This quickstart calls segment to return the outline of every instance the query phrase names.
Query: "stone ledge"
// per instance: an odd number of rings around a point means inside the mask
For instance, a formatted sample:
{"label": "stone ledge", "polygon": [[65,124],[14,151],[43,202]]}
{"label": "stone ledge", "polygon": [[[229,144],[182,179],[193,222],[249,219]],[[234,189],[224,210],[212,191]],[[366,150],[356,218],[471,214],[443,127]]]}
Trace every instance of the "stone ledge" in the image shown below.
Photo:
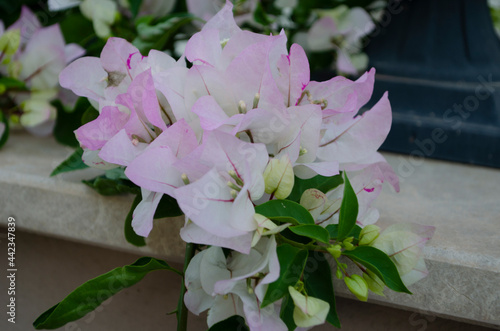
{"label": "stone ledge", "polygon": [[[431,160],[418,160],[399,155],[387,154],[387,158],[401,177],[401,191],[398,195],[385,189],[376,203],[381,215],[381,223],[412,222],[436,226],[437,230],[425,253],[430,274],[427,278],[411,287],[413,297],[387,291],[385,298],[372,296],[371,301],[399,308],[417,311],[492,327],[500,329],[500,248],[498,218],[500,214],[500,170]],[[15,131],[6,146],[0,152],[0,207],[1,213],[0,224],[6,224],[8,216],[14,216],[19,229],[125,251],[162,257],[174,262],[181,262],[183,254],[183,244],[177,233],[184,220],[180,219],[155,221],[155,226],[146,247],[138,248],[126,243],[123,234],[123,222],[132,201],[132,196],[102,197],[80,183],[79,179],[95,176],[94,171],[82,171],[49,178],[50,172],[73,151],[59,145],[51,138],[36,138]],[[350,297],[343,285],[337,282],[337,292],[342,296]]]}

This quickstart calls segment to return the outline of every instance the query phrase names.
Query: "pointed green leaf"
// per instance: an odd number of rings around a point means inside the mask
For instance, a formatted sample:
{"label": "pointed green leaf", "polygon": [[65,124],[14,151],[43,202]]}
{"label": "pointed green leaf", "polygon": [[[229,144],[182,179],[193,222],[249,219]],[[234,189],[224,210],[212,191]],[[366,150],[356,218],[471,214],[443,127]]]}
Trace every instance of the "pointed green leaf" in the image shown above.
{"label": "pointed green leaf", "polygon": [[82,157],[83,153],[83,149],[79,147],[80,148],[77,148],[73,154],[72,154],[58,166],[54,169],[50,175],[50,176],[54,176],[61,173],[66,172],[84,169],[89,167],[83,162]]}
{"label": "pointed green leaf", "polygon": [[331,268],[323,253],[319,252],[315,252],[310,255],[306,264],[304,275],[304,281],[306,290],[308,295],[328,302],[330,306],[330,310],[326,318],[327,322],[338,328],[342,327],[341,326],[336,310],[335,295],[332,280]]}
{"label": "pointed green leaf", "polygon": [[291,193],[287,199],[298,202],[300,199],[304,191],[311,188],[315,188],[319,190],[324,193],[326,193],[342,184],[343,182],[342,176],[340,175],[329,177],[319,175],[312,178],[304,180],[297,177],[295,177],[294,186]]}
{"label": "pointed green leaf", "polygon": [[105,176],[100,176],[90,180],[83,180],[82,182],[90,187],[96,191],[100,194],[106,196],[117,195],[125,193],[131,193],[136,194],[140,191],[137,186],[131,182],[127,180],[115,179],[110,179]]}
{"label": "pointed green leaf", "polygon": [[208,331],[226,331],[233,330],[244,331],[248,331],[249,329],[245,322],[245,320],[242,316],[234,315],[230,317],[213,325],[209,329]]}
{"label": "pointed green leaf", "polygon": [[303,225],[293,226],[289,227],[289,230],[298,235],[307,237],[317,241],[322,242],[328,244],[330,239],[329,232],[324,228],[319,225],[312,224]]}
{"label": "pointed green leaf", "polygon": [[142,200],[142,198],[141,194],[137,194],[135,198],[125,220],[124,231],[125,237],[128,242],[134,245],[139,247],[144,246],[146,245],[145,238],[136,234],[132,226],[133,212],[137,206]]}
{"label": "pointed green leaf", "polygon": [[86,282],[77,288],[59,303],[54,306],[42,314],[34,321],[33,326],[37,329],[55,329],[65,325],[66,323],[77,320],[81,318],[98,307],[101,303],[120,291],[133,285],[140,281],[147,273],[157,270],[168,270],[173,271],[182,276],[181,272],[171,267],[165,262],[161,260],[149,257],[142,257],[132,264],[127,266],[117,268]]}
{"label": "pointed green leaf", "polygon": [[280,313],[280,317],[286,325],[289,331],[294,331],[297,327],[293,318],[293,313],[295,306],[293,300],[288,292],[284,297],[283,299],[281,308]]}
{"label": "pointed green leaf", "polygon": [[[330,224],[325,227],[328,232],[329,232],[330,238],[335,239],[339,238],[338,237],[338,224]],[[351,231],[347,236],[348,237],[354,237],[355,240],[359,240],[359,236],[362,229],[359,225],[355,225]]]}
{"label": "pointed green leaf", "polygon": [[397,292],[402,292],[412,294],[407,288],[402,281],[396,266],[386,253],[374,247],[368,246],[357,246],[354,250],[341,252],[342,254],[361,264],[374,273],[391,289]]}
{"label": "pointed green leaf", "polygon": [[[5,90],[13,90],[24,91],[28,90],[24,82],[11,77],[0,77],[0,85],[3,86],[2,91],[5,87]],[[1,92],[0,95],[2,94]]]}
{"label": "pointed green leaf", "polygon": [[284,244],[277,247],[277,253],[280,265],[280,275],[277,280],[269,285],[262,303],[261,307],[264,307],[280,299],[288,293],[288,286],[294,286],[301,277],[308,255],[308,251],[294,247],[288,244]]}
{"label": "pointed green leaf", "polygon": [[177,200],[172,197],[168,195],[164,194],[161,199],[154,215],[154,219],[164,218],[169,217],[173,217],[182,216],[183,212],[182,211],[178,205]]}
{"label": "pointed green leaf", "polygon": [[57,111],[57,115],[53,132],[54,136],[59,143],[72,147],[79,147],[79,143],[75,136],[74,131],[78,129],[81,125],[82,117],[88,107],[89,103],[86,98],[79,98],[74,107],[71,111],[66,110],[62,103],[59,101],[55,101],[51,103],[56,107]]}
{"label": "pointed green leaf", "polygon": [[298,225],[299,224],[314,224],[314,220],[308,210],[299,204],[295,202],[287,200],[272,200],[255,207],[256,213],[261,214],[267,217],[272,220],[283,222],[287,222]]}
{"label": "pointed green leaf", "polygon": [[356,224],[356,222],[358,211],[358,203],[356,194],[353,189],[346,175],[345,174],[344,183],[345,183],[344,188],[342,203],[340,208],[338,228],[338,240],[340,241],[346,238],[349,234]]}

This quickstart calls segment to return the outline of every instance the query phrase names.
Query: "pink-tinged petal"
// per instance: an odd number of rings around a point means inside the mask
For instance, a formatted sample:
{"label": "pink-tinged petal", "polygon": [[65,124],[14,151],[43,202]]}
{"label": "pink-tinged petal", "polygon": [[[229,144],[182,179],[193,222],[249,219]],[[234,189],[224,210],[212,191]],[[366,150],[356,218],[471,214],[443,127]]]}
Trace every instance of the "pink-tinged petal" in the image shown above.
{"label": "pink-tinged petal", "polygon": [[186,242],[202,244],[215,246],[227,248],[240,252],[244,254],[248,254],[251,248],[252,234],[248,233],[241,236],[226,238],[215,235],[208,232],[194,223],[189,221],[188,221],[185,226],[181,229],[180,234],[181,238]]}
{"label": "pink-tinged petal", "polygon": [[[288,129],[292,122],[290,118],[289,114],[281,111],[256,108],[248,111],[243,117],[238,125],[234,129],[232,132],[235,135],[244,132],[248,129],[251,133],[255,143],[263,143],[267,145],[276,144],[281,140],[287,138]],[[270,151],[276,154],[280,151]]]}
{"label": "pink-tinged petal", "polygon": [[420,258],[417,263],[411,271],[401,276],[401,278],[403,282],[406,286],[409,286],[421,280],[427,276],[429,272],[428,271],[425,264],[425,260],[422,258]]}
{"label": "pink-tinged petal", "polygon": [[[207,95],[211,95],[228,116],[238,114],[238,102],[233,95],[233,91],[231,87],[232,82],[227,80],[223,73],[216,69],[208,66],[200,65],[194,65],[188,72],[186,77],[185,88],[183,93],[185,98],[185,105],[186,109],[191,110],[196,101],[201,97]],[[190,110],[191,116],[195,116]]]}
{"label": "pink-tinged petal", "polygon": [[269,265],[271,258],[273,261],[273,268],[271,275],[271,277],[267,278],[268,283],[276,280],[279,276],[279,261],[276,269],[275,263],[277,259],[276,244],[274,237],[269,238],[262,238],[254,249],[252,249],[250,253],[245,255],[241,254],[236,254],[230,262],[228,268],[233,271],[230,278],[219,280],[215,283],[213,289],[214,293],[221,294],[223,295],[231,292],[238,281],[243,280],[263,271]]}
{"label": "pink-tinged petal", "polygon": [[374,166],[378,168],[381,174],[380,179],[389,183],[393,187],[396,192],[400,192],[399,178],[392,167],[380,153],[376,152],[377,153],[372,153],[366,157],[360,160],[355,163],[345,164],[343,165],[342,170],[349,171],[358,171],[370,166]]}
{"label": "pink-tinged petal", "polygon": [[108,162],[121,165],[126,166],[140,154],[147,146],[147,144],[137,142],[134,144],[131,139],[126,132],[124,128],[115,135],[104,145],[98,155],[104,160]]}
{"label": "pink-tinged petal", "polygon": [[241,30],[236,33],[231,37],[222,51],[222,59],[219,64],[222,66],[221,69],[227,68],[227,65],[246,48],[250,45],[257,43],[265,42],[269,37],[269,36],[264,35],[245,30]]}
{"label": "pink-tinged petal", "polygon": [[118,167],[120,165],[109,163],[101,159],[98,155],[99,151],[95,150],[93,150],[85,149],[82,156],[82,161],[87,165],[93,168],[105,170],[113,169]]}
{"label": "pink-tinged petal", "polygon": [[101,53],[100,59],[102,66],[107,73],[117,73],[126,74],[133,78],[129,72],[142,61],[142,56],[137,48],[124,39],[113,37],[109,38]]}
{"label": "pink-tinged petal", "polygon": [[127,91],[127,93],[133,106],[139,117],[144,123],[149,123],[163,130],[167,128],[160,112],[160,108],[154,84],[154,82],[150,68],[134,78]]}
{"label": "pink-tinged petal", "polygon": [[344,21],[346,23],[339,27],[342,34],[344,34],[347,43],[352,44],[358,42],[360,38],[361,38],[370,33],[375,27],[373,20],[367,12],[363,9],[359,7],[355,7],[350,9]]}
{"label": "pink-tinged petal", "polygon": [[137,206],[134,210],[133,214],[132,225],[135,232],[140,236],[147,237],[151,231],[153,227],[153,220],[156,209],[163,195],[163,194],[155,192],[151,192],[144,189],[141,189],[143,199]]}
{"label": "pink-tinged petal", "polygon": [[184,94],[185,85],[188,69],[184,67],[174,67],[170,69],[153,75],[156,87],[166,98],[171,108],[176,120],[185,119],[189,121],[194,117],[194,114],[187,110],[185,103]]}
{"label": "pink-tinged petal", "polygon": [[204,29],[204,30],[193,35],[186,44],[185,53],[187,60],[195,64],[205,64],[213,67],[217,66],[222,50],[222,48],[220,44],[219,31],[214,29]]}
{"label": "pink-tinged petal", "polygon": [[169,55],[163,52],[156,50],[152,49],[149,53],[147,58],[147,62],[154,77],[155,74],[172,68],[178,66],[176,60]]}
{"label": "pink-tinged petal", "polygon": [[60,73],[59,78],[60,85],[65,88],[72,90],[75,94],[92,99],[97,101],[104,96],[104,90],[107,85],[107,74],[101,66],[99,58],[93,57],[84,57],[74,61],[70,64]]}
{"label": "pink-tinged petal", "polygon": [[128,119],[128,115],[123,113],[116,107],[105,107],[96,119],[82,126],[75,131],[75,135],[83,148],[91,150],[98,150],[110,139],[122,129]]}
{"label": "pink-tinged petal", "polygon": [[179,188],[174,191],[174,196],[185,215],[195,223],[209,233],[226,238],[242,236],[246,234],[247,232],[232,227],[230,223],[233,212],[233,205],[234,199],[231,195],[229,187],[227,185],[227,179],[219,175],[218,171],[214,168],[207,173],[202,177],[193,183]]}
{"label": "pink-tinged petal", "polygon": [[387,136],[391,126],[392,118],[391,108],[386,92],[372,109],[359,116],[347,123],[341,132],[333,135],[327,131],[321,142],[318,152],[318,157],[323,160],[335,160],[341,163],[348,163],[360,160],[374,152],[380,147]]}
{"label": "pink-tinged petal", "polygon": [[322,121],[322,113],[319,105],[306,105],[302,106],[295,106],[288,109],[290,115],[293,120],[292,125],[297,125],[296,130],[300,131],[300,147],[308,151],[303,155],[298,157],[297,162],[302,163],[309,163],[315,161],[320,139],[320,132]]}
{"label": "pink-tinged petal", "polygon": [[357,94],[354,92],[349,94],[345,102],[341,107],[337,109],[329,108],[329,107],[323,110],[323,122],[325,125],[332,124],[336,126],[339,126],[351,120],[357,115],[359,109],[357,100],[358,98]]}
{"label": "pink-tinged petal", "polygon": [[186,156],[194,150],[199,145],[195,134],[192,128],[188,125],[184,119],[182,119],[177,122],[164,131],[149,145],[148,149],[158,147],[165,146],[169,147],[176,157],[180,159]]}
{"label": "pink-tinged petal", "polygon": [[21,34],[21,47],[25,45],[28,41],[32,39],[35,32],[39,30],[42,26],[40,22],[34,13],[27,7],[23,6],[21,10],[21,14],[18,20],[11,25],[8,29],[9,30],[19,29]]}
{"label": "pink-tinged petal", "polygon": [[229,117],[224,111],[217,103],[212,96],[203,96],[196,101],[192,108],[192,112],[196,113],[200,119],[200,123],[201,127],[205,130],[212,130],[216,129],[225,123],[229,118]]}
{"label": "pink-tinged petal", "polygon": [[[375,69],[372,69],[364,74],[354,82],[342,76],[338,76],[324,82],[317,82],[313,81],[309,83],[307,89],[311,94],[312,100],[319,100],[323,99],[327,100],[328,104],[327,108],[337,110],[343,108],[348,98],[351,93],[356,93],[357,97],[357,102],[356,109],[359,109],[370,100],[373,90],[375,74]],[[302,103],[306,102],[305,97],[302,102]]]}
{"label": "pink-tinged petal", "polygon": [[347,53],[342,50],[338,50],[337,52],[336,67],[338,71],[339,72],[344,74],[355,75],[357,72],[357,70],[353,64]]}
{"label": "pink-tinged petal", "polygon": [[128,94],[120,94],[116,99],[116,104],[123,105],[130,110],[130,115],[127,122],[123,127],[129,136],[134,135],[146,142],[149,143],[154,139],[155,135],[151,129],[137,113],[134,108],[132,101]]}
{"label": "pink-tinged petal", "polygon": [[233,4],[228,0],[226,0],[226,3],[224,7],[204,25],[202,30],[216,29],[219,30],[220,36],[220,40],[227,39],[231,38],[233,35],[241,30],[238,26],[234,20],[233,11]]}
{"label": "pink-tinged petal", "polygon": [[53,25],[46,28],[42,28],[36,31],[19,58],[22,65],[20,76],[21,79],[26,81],[27,85],[39,90],[52,88],[57,86],[59,73],[63,70],[66,65],[64,46],[65,46],[61,31],[58,25]]}
{"label": "pink-tinged petal", "polygon": [[151,191],[164,193],[173,196],[174,189],[182,185],[181,173],[171,165],[177,161],[175,154],[167,147],[158,147],[156,148],[149,148],[139,155],[131,162],[129,164],[125,172],[128,178],[137,185]]}
{"label": "pink-tinged petal", "polygon": [[[201,267],[200,269],[201,262],[207,250],[203,250],[194,256],[187,267],[185,274],[185,283],[187,290],[184,296],[184,302],[189,311],[197,315],[211,307],[214,302],[214,298],[203,290],[201,283]],[[181,237],[182,235],[182,229],[181,231]]]}
{"label": "pink-tinged petal", "polygon": [[310,74],[309,63],[305,52],[301,46],[297,44],[293,44],[290,49],[290,54],[288,55],[283,54],[278,62],[279,75],[276,79],[277,84],[284,98],[286,105],[291,106],[295,105],[309,82]]}
{"label": "pink-tinged petal", "polygon": [[322,51],[326,51],[334,49],[334,45],[331,41],[332,37],[336,36],[340,34],[337,28],[335,23],[331,17],[323,17],[316,21],[311,27],[308,32],[307,38],[309,49],[317,52]]}
{"label": "pink-tinged petal", "polygon": [[339,166],[338,162],[333,161],[331,162],[320,162],[302,163],[298,163],[294,165],[294,174],[298,177],[302,179],[308,179],[313,177],[317,175],[327,176],[328,177],[333,176],[339,174]]}
{"label": "pink-tinged petal", "polygon": [[228,295],[227,299],[222,296],[216,296],[214,303],[210,310],[208,311],[207,322],[209,328],[215,324],[228,318],[235,315],[244,316],[243,305],[241,300],[239,296],[232,293]]}
{"label": "pink-tinged petal", "polygon": [[72,43],[65,46],[64,51],[65,49],[65,56],[66,62],[67,64],[84,55],[86,51],[84,51],[86,50],[77,44]]}
{"label": "pink-tinged petal", "polygon": [[[271,78],[270,73],[270,63],[274,63],[272,57],[276,57],[276,62],[280,55],[279,52],[286,41],[286,37],[282,36],[277,36],[273,37],[268,37],[265,41],[250,45],[233,60],[226,69],[226,78],[238,103],[241,100],[250,108],[257,93],[264,99],[269,91],[266,90],[276,84]],[[277,88],[278,94],[277,104],[282,105],[284,100]],[[259,107],[264,108],[264,105],[259,101]]]}

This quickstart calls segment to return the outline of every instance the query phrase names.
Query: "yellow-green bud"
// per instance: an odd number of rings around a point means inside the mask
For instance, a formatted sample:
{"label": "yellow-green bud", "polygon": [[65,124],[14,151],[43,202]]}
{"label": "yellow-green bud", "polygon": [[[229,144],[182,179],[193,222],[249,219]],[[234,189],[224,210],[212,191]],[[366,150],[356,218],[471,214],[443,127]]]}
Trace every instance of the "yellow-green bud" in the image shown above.
{"label": "yellow-green bud", "polygon": [[344,248],[347,250],[353,250],[355,248],[353,244],[352,245],[353,237],[349,237],[345,239],[342,244],[343,244]]}
{"label": "yellow-green bud", "polygon": [[341,253],[341,245],[337,245],[339,244],[335,245],[334,245],[327,247],[327,251],[336,259],[338,259],[340,257]]}
{"label": "yellow-green bud", "polygon": [[294,174],[292,165],[290,159],[287,155],[283,155],[280,159],[272,158],[269,162],[265,170],[263,175],[265,182],[265,192],[269,194],[274,194],[275,197],[279,199],[283,199],[287,198],[290,194],[292,190],[294,183]]}
{"label": "yellow-green bud", "polygon": [[2,84],[0,84],[0,95],[4,94],[6,91],[6,86]]}
{"label": "yellow-green bud", "polygon": [[338,279],[342,279],[343,275],[342,271],[338,266],[336,272],[336,276]]}
{"label": "yellow-green bud", "polygon": [[314,220],[318,218],[324,210],[325,204],[328,199],[324,193],[316,189],[312,188],[313,189],[307,189],[302,195],[300,200],[300,204],[308,210],[311,214]]}
{"label": "yellow-green bud", "polygon": [[363,278],[366,282],[369,289],[370,290],[375,294],[382,296],[384,296],[383,289],[384,291],[385,286],[384,282],[375,274],[369,270],[366,270],[363,274]]}
{"label": "yellow-green bud", "polygon": [[350,277],[344,277],[344,279],[345,283],[350,291],[361,301],[367,301],[368,295],[368,287],[366,281],[360,276],[356,274],[355,274]]}
{"label": "yellow-green bud", "polygon": [[4,33],[0,38],[0,53],[3,53],[7,55],[12,55],[16,52],[19,47],[21,38],[20,35],[20,29],[12,29],[14,30],[9,30]]}
{"label": "yellow-green bud", "polygon": [[372,243],[380,234],[380,228],[376,225],[368,225],[361,230],[360,235],[359,245],[368,245]]}

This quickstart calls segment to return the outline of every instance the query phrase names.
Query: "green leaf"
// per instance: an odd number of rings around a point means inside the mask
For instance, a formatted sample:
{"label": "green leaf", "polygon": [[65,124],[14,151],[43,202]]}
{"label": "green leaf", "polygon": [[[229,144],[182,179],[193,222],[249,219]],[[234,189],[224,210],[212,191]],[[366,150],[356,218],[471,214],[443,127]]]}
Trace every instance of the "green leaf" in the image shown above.
{"label": "green leaf", "polygon": [[402,292],[412,294],[407,288],[402,281],[396,266],[387,254],[377,248],[369,246],[357,246],[354,250],[341,252],[342,254],[361,264],[373,272],[391,289],[397,292]]}
{"label": "green leaf", "polygon": [[117,168],[110,169],[105,171],[105,176],[106,178],[115,180],[118,179],[129,180],[125,173],[124,174],[125,168],[119,167],[115,167]]}
{"label": "green leaf", "polygon": [[[338,237],[338,224],[331,224],[326,226],[326,230],[329,232],[330,238],[335,239],[339,238]],[[359,236],[362,229],[359,225],[355,225],[351,231],[347,236],[348,237],[354,237],[355,240],[359,240]]]}
{"label": "green leaf", "polygon": [[289,331],[290,330],[295,330],[297,326],[294,321],[293,316],[294,307],[295,307],[293,300],[289,294],[288,294],[284,296],[280,312],[280,317],[286,325]]}
{"label": "green leaf", "polygon": [[198,20],[198,18],[189,13],[175,13],[165,17],[159,22],[148,20],[142,20],[136,25],[138,36],[133,40],[132,44],[138,48],[142,54],[147,54],[152,49],[156,49],[160,50],[164,49],[169,42],[172,41],[175,35],[180,28],[194,20]]}
{"label": "green leaf", "polygon": [[106,196],[116,195],[126,193],[131,193],[136,194],[140,191],[137,186],[131,182],[127,180],[115,179],[109,179],[104,176],[100,176],[90,180],[83,180],[82,182],[98,192],[100,194]]}
{"label": "green leaf", "polygon": [[255,207],[256,213],[263,215],[267,217],[272,220],[283,222],[288,222],[296,225],[301,224],[314,224],[314,220],[308,210],[299,204],[295,202],[287,200],[271,200]]}
{"label": "green leaf", "polygon": [[168,270],[173,271],[182,276],[181,272],[171,267],[165,262],[161,260],[149,257],[142,257],[132,264],[127,266],[117,268],[86,282],[77,288],[59,303],[52,307],[42,314],[34,321],[33,326],[37,329],[55,329],[65,325],[66,323],[77,320],[98,307],[101,303],[120,291],[133,285],[140,281],[147,274],[152,271],[159,270]]}
{"label": "green leaf", "polygon": [[324,228],[319,225],[311,224],[301,225],[289,227],[290,231],[298,235],[307,237],[317,241],[322,242],[328,244],[330,239],[329,232]]}
{"label": "green leaf", "polygon": [[89,106],[84,112],[81,119],[81,125],[84,125],[94,120],[99,116],[99,112],[89,104]]}
{"label": "green leaf", "polygon": [[88,108],[89,103],[86,98],[79,98],[75,105],[74,109],[70,112],[66,111],[63,105],[60,101],[55,101],[51,103],[56,107],[57,111],[57,115],[54,130],[54,136],[59,143],[72,147],[78,147],[79,143],[75,136],[74,131],[81,126],[81,120],[83,115]]}
{"label": "green leaf", "polygon": [[8,139],[10,130],[9,122],[8,117],[3,114],[4,113],[0,111],[0,122],[4,124],[4,130],[0,137],[0,149],[3,145],[4,146]]}
{"label": "green leaf", "polygon": [[300,278],[303,272],[308,255],[308,251],[286,244],[284,244],[277,247],[277,253],[280,265],[280,274],[277,280],[269,285],[262,303],[261,307],[264,307],[280,299],[288,293],[288,286],[295,286],[297,282]]}
{"label": "green leaf", "polygon": [[208,331],[224,331],[233,330],[244,331],[248,331],[249,329],[245,322],[245,320],[242,316],[234,315],[230,317],[213,325],[212,326]]}
{"label": "green leaf", "polygon": [[327,322],[338,328],[341,327],[339,319],[336,310],[335,295],[332,280],[331,268],[324,254],[320,252],[314,252],[314,254],[310,254],[305,267],[304,278],[305,287],[308,295],[314,297],[318,298],[327,302],[330,304],[330,310],[326,318]]}
{"label": "green leaf", "polygon": [[342,176],[340,175],[329,177],[319,175],[312,178],[306,180],[295,177],[294,186],[291,193],[287,199],[298,202],[300,199],[304,191],[311,188],[315,188],[319,190],[324,193],[326,193],[342,184],[343,182]]}
{"label": "green leaf", "polygon": [[82,157],[83,153],[83,149],[79,147],[80,148],[77,148],[73,154],[69,156],[69,157],[53,170],[50,176],[54,176],[61,173],[78,170],[88,168],[88,166],[83,162]]}
{"label": "green leaf", "polygon": [[136,234],[132,226],[133,212],[137,206],[142,200],[142,198],[141,194],[137,194],[135,198],[125,220],[124,228],[124,232],[126,240],[133,245],[140,247],[146,245],[145,238]]}
{"label": "green leaf", "polygon": [[253,14],[254,21],[265,26],[267,26],[274,22],[273,21],[266,13],[260,1],[256,3],[258,4],[257,5]]}
{"label": "green leaf", "polygon": [[142,2],[142,0],[129,0],[130,8],[130,10],[132,14],[133,18],[135,18],[137,16],[141,6]]}
{"label": "green leaf", "polygon": [[182,216],[183,212],[182,211],[178,205],[176,200],[172,197],[168,195],[164,194],[161,199],[154,215],[154,219],[164,218],[169,217],[173,217]]}
{"label": "green leaf", "polygon": [[[0,77],[0,86],[2,86],[7,90],[17,90],[24,91],[28,90],[24,82],[10,77]],[[2,89],[4,88],[0,89],[0,90],[4,90]],[[0,95],[2,94],[1,92]]]}
{"label": "green leaf", "polygon": [[356,222],[358,211],[358,203],[356,194],[353,189],[346,175],[345,174],[344,184],[345,182],[342,203],[340,208],[338,228],[338,240],[340,241],[346,238],[356,224]]}

